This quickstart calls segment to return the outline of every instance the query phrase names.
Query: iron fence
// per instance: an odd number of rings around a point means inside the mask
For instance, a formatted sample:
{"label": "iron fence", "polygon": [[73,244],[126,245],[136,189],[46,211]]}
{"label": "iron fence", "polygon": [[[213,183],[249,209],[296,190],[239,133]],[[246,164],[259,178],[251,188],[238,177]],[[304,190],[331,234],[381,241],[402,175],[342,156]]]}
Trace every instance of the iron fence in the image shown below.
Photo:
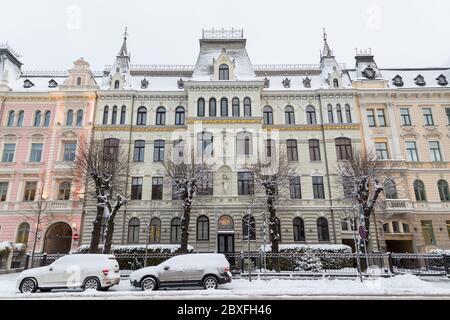
{"label": "iron fence", "polygon": [[[288,252],[276,253],[250,252],[252,253],[226,253],[225,255],[230,264],[231,270],[234,275],[248,276],[250,270],[254,276],[264,276],[327,277],[353,277],[358,276],[358,255],[354,253],[292,253]],[[379,253],[359,254],[359,257],[363,276],[389,276],[401,274],[410,274],[426,276],[450,276],[450,255],[436,254]],[[146,266],[152,266],[157,265],[179,254],[177,253],[123,253],[114,254],[119,263],[121,274],[125,276],[136,270]],[[30,268],[49,265],[63,255],[62,254],[35,254],[32,260],[30,254],[13,256],[13,262],[16,268]]]}

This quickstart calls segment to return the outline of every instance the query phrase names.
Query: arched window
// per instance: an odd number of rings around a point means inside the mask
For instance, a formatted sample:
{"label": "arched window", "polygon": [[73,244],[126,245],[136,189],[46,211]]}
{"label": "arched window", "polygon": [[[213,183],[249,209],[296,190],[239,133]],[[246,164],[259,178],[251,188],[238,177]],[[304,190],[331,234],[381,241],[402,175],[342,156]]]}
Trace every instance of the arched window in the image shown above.
{"label": "arched window", "polygon": [[242,219],[243,236],[243,240],[256,240],[256,228],[255,219],[254,217],[247,214]]}
{"label": "arched window", "polygon": [[205,115],[205,102],[204,98],[199,98],[197,102],[197,116],[200,117],[204,117]]}
{"label": "arched window", "polygon": [[214,117],[216,116],[216,107],[217,103],[215,98],[211,98],[209,101],[209,116]]}
{"label": "arched window", "polygon": [[240,115],[240,106],[239,99],[237,98],[233,98],[232,101],[232,116],[235,117],[239,117]]}
{"label": "arched window", "polygon": [[273,123],[273,111],[271,107],[269,106],[265,106],[263,110],[263,114],[264,124],[267,125],[272,125]]}
{"label": "arched window", "polygon": [[81,81],[82,81],[81,77],[78,77],[77,80],[77,85],[81,85]]}
{"label": "arched window", "polygon": [[111,123],[113,125],[115,125],[117,120],[118,107],[117,106],[113,106],[112,114]]}
{"label": "arched window", "polygon": [[137,116],[137,120],[136,125],[146,125],[147,114],[147,110],[146,107],[142,106],[138,108]]}
{"label": "arched window", "polygon": [[345,105],[345,109],[346,119],[347,123],[352,123],[352,119],[350,106],[347,104]]}
{"label": "arched window", "polygon": [[251,117],[251,99],[247,97],[245,98],[244,99],[244,116],[247,117]]}
{"label": "arched window", "polygon": [[197,220],[197,240],[201,241],[205,240],[209,240],[209,218],[203,215],[201,216],[199,216]]}
{"label": "arched window", "polygon": [[[17,127],[21,127],[23,126],[24,112],[25,111],[21,110],[18,115],[17,123]],[[49,112],[48,110],[47,112]]]}
{"label": "arched window", "polygon": [[352,147],[351,140],[348,138],[337,138],[335,141],[336,148],[337,160],[351,160],[352,158]]}
{"label": "arched window", "polygon": [[329,123],[334,123],[334,121],[333,108],[331,104],[328,104],[327,108],[328,120]]}
{"label": "arched window", "polygon": [[236,139],[237,149],[237,155],[243,155],[248,156],[252,154],[252,134],[248,132],[239,132],[237,135]]}
{"label": "arched window", "polygon": [[177,218],[173,218],[171,222],[170,237],[170,241],[172,244],[176,244],[181,242],[181,219],[176,217]]}
{"label": "arched window", "polygon": [[41,124],[41,111],[37,110],[35,113],[34,123],[34,127],[39,127]]}
{"label": "arched window", "polygon": [[338,79],[334,79],[333,82],[334,89],[335,88],[339,88],[339,83]]}
{"label": "arched window", "polygon": [[318,237],[319,241],[329,241],[329,233],[328,224],[327,220],[323,217],[321,217],[317,219],[317,225]]}
{"label": "arched window", "polygon": [[315,108],[313,106],[309,106],[306,108],[306,112],[307,124],[315,124],[317,123],[316,114]]}
{"label": "arched window", "polygon": [[138,218],[131,218],[128,225],[128,237],[127,242],[131,244],[132,243],[139,243],[140,222],[140,221]]}
{"label": "arched window", "polygon": [[126,112],[126,106],[122,106],[121,108],[120,123],[121,125],[125,124]]}
{"label": "arched window", "polygon": [[176,108],[175,117],[175,125],[184,125],[185,123],[185,111],[183,107],[180,106]]}
{"label": "arched window", "polygon": [[340,104],[337,104],[336,107],[337,122],[339,123],[343,123],[343,120],[342,109]]}
{"label": "arched window", "polygon": [[[49,127],[51,118],[51,111],[47,111],[45,112],[44,121],[44,127]],[[20,118],[20,115],[19,116]]]}
{"label": "arched window", "polygon": [[305,241],[305,234],[304,221],[300,217],[296,217],[293,221],[293,225],[294,241]]}
{"label": "arched window", "polygon": [[69,200],[70,198],[71,187],[71,183],[67,181],[63,181],[59,186],[58,195],[58,200]]}
{"label": "arched window", "polygon": [[414,183],[414,189],[416,201],[426,201],[426,195],[424,183],[420,180],[415,180]]}
{"label": "arched window", "polygon": [[156,117],[156,125],[165,125],[166,117],[166,109],[163,107],[159,107],[157,108]]}
{"label": "arched window", "polygon": [[73,124],[73,110],[71,109],[67,111],[66,120],[66,126],[72,126]]}
{"label": "arched window", "polygon": [[226,98],[222,98],[221,101],[221,117],[227,117],[228,115],[228,99]]}
{"label": "arched window", "polygon": [[385,195],[387,199],[397,199],[398,197],[395,181],[391,180],[388,180],[385,184],[384,189]]}
{"label": "arched window", "polygon": [[120,85],[120,81],[118,80],[116,80],[114,84],[114,89],[119,89]]}
{"label": "arched window", "polygon": [[103,115],[102,124],[105,125],[106,125],[108,121],[108,117],[109,107],[107,106],[104,107]]}
{"label": "arched window", "polygon": [[15,114],[15,113],[12,109],[10,112],[9,110],[7,125],[8,127],[12,127],[14,126]]}
{"label": "arched window", "polygon": [[30,226],[27,222],[23,222],[19,225],[15,241],[16,245],[17,243],[21,243],[27,245],[28,243],[29,234],[30,230]]}
{"label": "arched window", "polygon": [[221,64],[219,67],[219,80],[229,80],[229,69],[228,65],[224,64]]}
{"label": "arched window", "polygon": [[83,109],[82,111],[81,109],[77,111],[76,124],[78,126],[82,126],[83,122]]}
{"label": "arched window", "polygon": [[450,201],[450,196],[449,187],[447,181],[440,179],[437,184],[441,201]]}
{"label": "arched window", "polygon": [[161,221],[160,219],[155,217],[156,218],[152,218],[150,222],[149,237],[149,242],[154,244],[156,243],[160,243],[161,239]]}
{"label": "arched window", "polygon": [[294,110],[292,106],[286,106],[285,109],[285,124],[295,124],[295,119]]}

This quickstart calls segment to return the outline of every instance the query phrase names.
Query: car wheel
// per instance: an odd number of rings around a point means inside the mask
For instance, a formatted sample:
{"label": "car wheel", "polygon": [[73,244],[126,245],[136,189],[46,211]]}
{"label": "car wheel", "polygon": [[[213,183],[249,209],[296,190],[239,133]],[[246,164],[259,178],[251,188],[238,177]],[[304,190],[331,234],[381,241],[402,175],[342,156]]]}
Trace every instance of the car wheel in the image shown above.
{"label": "car wheel", "polygon": [[217,279],[213,276],[209,276],[205,278],[203,282],[203,285],[205,289],[217,289],[218,285],[218,283]]}
{"label": "car wheel", "polygon": [[38,289],[37,284],[35,280],[31,278],[25,278],[21,283],[19,289],[21,293],[35,293],[37,290]]}
{"label": "car wheel", "polygon": [[86,279],[83,284],[83,288],[84,290],[91,289],[100,290],[101,288],[100,281],[96,278],[92,277]]}
{"label": "car wheel", "polygon": [[156,280],[151,277],[146,277],[141,283],[141,287],[142,291],[151,291],[156,290]]}

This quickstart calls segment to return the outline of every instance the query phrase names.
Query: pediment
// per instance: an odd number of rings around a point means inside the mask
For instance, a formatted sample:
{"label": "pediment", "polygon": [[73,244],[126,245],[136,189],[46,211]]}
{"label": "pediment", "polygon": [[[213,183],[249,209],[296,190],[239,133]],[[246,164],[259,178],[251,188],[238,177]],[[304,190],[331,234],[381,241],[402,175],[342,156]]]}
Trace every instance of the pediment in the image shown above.
{"label": "pediment", "polygon": [[65,131],[60,135],[64,138],[73,138],[77,137],[77,135],[74,131],[70,130],[67,130]]}

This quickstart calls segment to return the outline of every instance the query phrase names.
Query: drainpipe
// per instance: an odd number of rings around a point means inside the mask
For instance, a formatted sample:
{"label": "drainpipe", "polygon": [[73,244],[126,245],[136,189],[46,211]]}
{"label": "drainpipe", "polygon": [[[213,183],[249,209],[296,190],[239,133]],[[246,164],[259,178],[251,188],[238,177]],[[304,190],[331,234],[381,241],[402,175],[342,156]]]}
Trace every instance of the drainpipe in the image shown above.
{"label": "drainpipe", "polygon": [[[134,93],[132,97],[131,112],[130,122],[129,129],[128,152],[127,161],[127,170],[126,174],[125,191],[125,198],[129,199],[128,198],[128,190],[129,178],[130,164],[131,142],[132,136],[132,132],[134,117],[135,102],[136,98],[136,93]],[[126,221],[127,209],[128,203],[127,203],[123,212],[122,236],[121,242],[122,246],[125,242],[125,235]]]}
{"label": "drainpipe", "polygon": [[326,172],[328,189],[330,205],[330,210],[332,222],[333,234],[334,243],[337,244],[336,228],[335,221],[331,188],[330,177],[330,173],[328,159],[327,154],[326,139],[325,132],[323,115],[322,108],[322,97],[320,91],[319,94],[319,110],[321,125],[321,129],[324,151],[324,153]]}

